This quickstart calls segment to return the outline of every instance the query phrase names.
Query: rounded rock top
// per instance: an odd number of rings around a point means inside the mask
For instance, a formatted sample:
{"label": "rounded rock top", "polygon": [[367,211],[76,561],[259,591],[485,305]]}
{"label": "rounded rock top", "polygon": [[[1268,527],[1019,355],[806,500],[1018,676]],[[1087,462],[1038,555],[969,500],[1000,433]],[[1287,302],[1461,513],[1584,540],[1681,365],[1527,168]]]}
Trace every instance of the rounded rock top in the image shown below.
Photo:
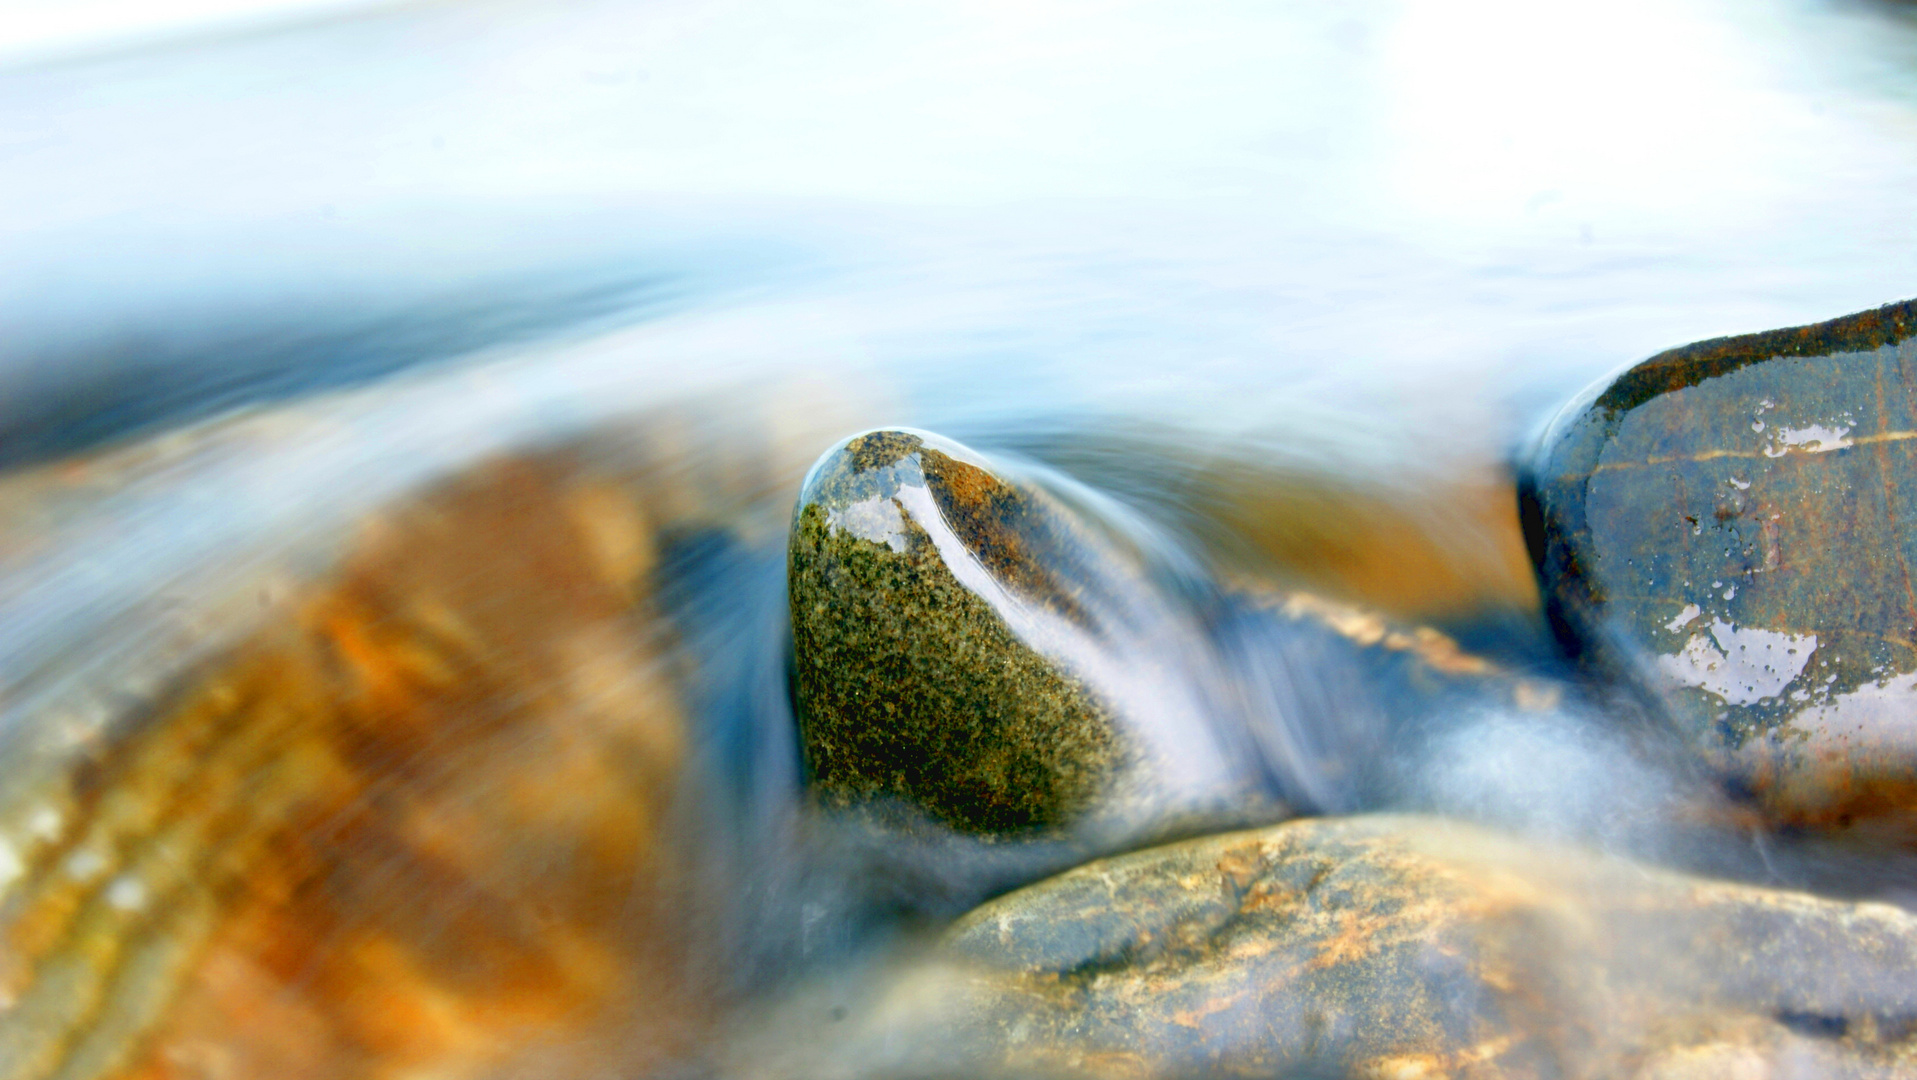
{"label": "rounded rock top", "polygon": [[1565,641],[1606,673],[1645,688],[1692,745],[1774,818],[1789,824],[1840,825],[1867,818],[1902,831],[1917,825],[1917,460],[1917,300],[1809,326],[1702,342],[1657,355],[1604,382],[1563,411],[1544,434],[1523,481],[1524,522],[1551,616]]}
{"label": "rounded rock top", "polygon": [[1053,498],[1003,476],[973,451],[929,433],[898,429],[858,434],[828,451],[806,477],[795,512],[788,560],[796,694],[805,759],[813,791],[829,804],[898,803],[961,832],[994,836],[1054,830],[1093,815],[1112,789],[1130,754],[1108,703],[1089,685],[1072,654],[1093,651],[1097,620],[1086,602],[1087,586],[1113,574],[1109,552]]}

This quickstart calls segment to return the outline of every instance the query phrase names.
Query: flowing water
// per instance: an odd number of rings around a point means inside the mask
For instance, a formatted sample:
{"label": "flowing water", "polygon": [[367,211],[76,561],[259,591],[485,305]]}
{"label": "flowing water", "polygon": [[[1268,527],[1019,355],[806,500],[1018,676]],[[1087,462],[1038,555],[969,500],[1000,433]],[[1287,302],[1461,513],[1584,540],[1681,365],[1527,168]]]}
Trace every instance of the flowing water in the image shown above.
{"label": "flowing water", "polygon": [[[670,670],[684,701],[682,791],[649,810],[681,859],[595,833],[598,853],[512,861],[510,840],[461,864],[508,908],[543,874],[598,879],[546,900],[529,954],[562,956],[542,995],[616,998],[627,977],[582,969],[673,970],[674,999],[730,1002],[869,961],[872,950],[1071,856],[963,845],[897,851],[883,836],[803,835],[785,670],[783,531],[803,469],[840,436],[879,423],[927,428],[1051,476],[1153,556],[1163,589],[1186,600],[1221,581],[1298,588],[1439,627],[1511,668],[1553,681],[1567,673],[1542,625],[1510,491],[1509,462],[1551,409],[1606,372],[1683,341],[1817,320],[1917,294],[1917,7],[1859,0],[1639,0],[1571,7],[1509,1],[888,5],[880,3],[470,1],[324,9],[293,21],[57,53],[14,45],[0,92],[0,681],[0,885],[30,880],[41,795],[121,741],[180,681],[291,619],[335,628],[361,588],[375,630],[444,564],[474,611],[559,585],[515,578],[458,542],[491,512],[582,514],[592,561],[645,579],[643,670]],[[1703,851],[1666,834],[1682,773],[1636,750],[1595,704],[1442,724],[1362,786],[1329,775],[1324,762],[1379,753],[1380,707],[1338,666],[1239,638],[1168,661],[1215,698],[1221,663],[1265,709],[1260,747],[1274,794],[1310,811],[1423,806],[1685,863],[1906,901],[1917,888],[1901,863],[1776,865],[1763,850]],[[503,754],[590,772],[557,743],[463,732],[384,750],[324,822],[356,821],[348,802],[482,832],[530,819],[460,814],[416,768],[483,769]],[[521,1061],[486,1041],[492,1074],[659,1068],[711,1021],[692,1006]],[[378,864],[351,910],[434,909],[447,888]],[[644,872],[676,883],[608,921],[564,907]],[[457,481],[434,527],[396,511],[449,477],[491,476],[500,458],[537,461],[530,477]],[[703,898],[669,949],[632,945],[653,908]],[[498,675],[497,694],[535,699],[573,665]],[[319,938],[294,985],[324,996],[327,965],[351,937]],[[541,615],[472,647],[546,649]],[[403,1060],[418,1064],[488,1025],[447,1005],[467,1026]],[[573,821],[562,790],[530,818]],[[579,710],[625,691],[572,689]],[[275,1074],[250,1057],[223,1075]],[[406,544],[446,548],[415,567]],[[518,782],[486,774],[488,799]]]}

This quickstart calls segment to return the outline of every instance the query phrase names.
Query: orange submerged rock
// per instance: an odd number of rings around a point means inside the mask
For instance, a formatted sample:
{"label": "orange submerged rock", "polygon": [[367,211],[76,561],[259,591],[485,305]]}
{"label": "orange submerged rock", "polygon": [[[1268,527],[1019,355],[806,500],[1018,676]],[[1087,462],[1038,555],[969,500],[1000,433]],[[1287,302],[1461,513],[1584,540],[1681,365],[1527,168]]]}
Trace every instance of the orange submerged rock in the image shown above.
{"label": "orange submerged rock", "polygon": [[673,920],[682,859],[667,824],[684,766],[686,723],[642,585],[653,558],[651,530],[636,493],[555,454],[486,465],[371,525],[337,573],[277,622],[186,679],[135,730],[89,763],[48,825],[52,836],[0,912],[6,962],[0,964],[0,1059],[9,1080],[470,1076],[510,1074],[537,1061],[541,1076],[571,1076],[573,1066],[644,1068],[683,1053],[702,1025],[704,995],[690,983]]}

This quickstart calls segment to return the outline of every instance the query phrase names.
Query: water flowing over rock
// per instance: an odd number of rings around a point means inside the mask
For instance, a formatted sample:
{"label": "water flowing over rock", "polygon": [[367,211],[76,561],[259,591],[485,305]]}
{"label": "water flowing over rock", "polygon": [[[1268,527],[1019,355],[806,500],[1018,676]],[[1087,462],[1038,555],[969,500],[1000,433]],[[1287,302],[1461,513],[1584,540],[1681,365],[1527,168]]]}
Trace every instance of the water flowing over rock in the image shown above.
{"label": "water flowing over rock", "polygon": [[826,454],[805,481],[792,527],[789,574],[800,725],[813,789],[830,804],[902,804],[960,832],[988,836],[1039,835],[1080,828],[1121,832],[1180,803],[1223,799],[1252,782],[1208,724],[1192,665],[1202,664],[1198,629],[1160,598],[1138,559],[1051,494],[1006,474],[966,448],[924,432],[877,431],[851,438]]}
{"label": "water flowing over rock", "polygon": [[1345,812],[1379,805],[1404,789],[1420,740],[1472,711],[1533,712],[1557,706],[1561,687],[1471,655],[1433,629],[1401,625],[1362,608],[1248,579],[1217,580],[1199,570],[1172,589],[1148,567],[1145,543],[1007,467],[934,435],[881,430],[849,439],[825,454],[804,485],[793,527],[789,574],[800,725],[814,789],[828,805],[903,805],[971,836],[1076,837],[1087,855],[1155,835],[1273,821],[1292,812]]}
{"label": "water flowing over rock", "polygon": [[1547,1077],[1906,1076],[1917,1066],[1917,917],[1896,908],[1689,878],[1583,850],[1537,845],[1442,820],[1400,817],[1311,820],[1194,840],[1085,865],[982,906],[955,924],[934,952],[869,1001],[839,1010],[844,1026],[828,1051],[745,1070],[752,1076],[1281,1077]]}
{"label": "water flowing over rock", "polygon": [[1681,733],[1737,792],[1751,796],[1774,822],[1908,836],[1917,833],[1917,598],[1911,570],[1917,549],[1917,302],[1908,302],[1807,327],[1701,342],[1647,359],[1566,408],[1544,434],[1524,486],[1526,528],[1552,617],[1562,634],[1600,670],[1643,685]]}

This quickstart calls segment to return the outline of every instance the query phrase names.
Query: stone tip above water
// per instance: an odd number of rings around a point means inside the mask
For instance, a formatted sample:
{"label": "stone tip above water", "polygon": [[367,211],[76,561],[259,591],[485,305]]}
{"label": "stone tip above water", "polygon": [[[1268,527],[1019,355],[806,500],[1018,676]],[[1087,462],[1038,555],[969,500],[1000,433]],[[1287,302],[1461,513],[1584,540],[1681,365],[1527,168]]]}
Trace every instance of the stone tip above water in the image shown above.
{"label": "stone tip above water", "polygon": [[1917,827],[1917,589],[1917,300],[1804,327],[1707,341],[1662,353],[1612,378],[1562,412],[1541,440],[1522,484],[1523,517],[1550,614],[1562,637],[1600,670],[1646,688],[1677,729],[1738,790],[1749,791],[1776,820],[1799,825],[1844,825],[1862,816]]}
{"label": "stone tip above water", "polygon": [[852,437],[826,453],[805,480],[795,512],[788,563],[796,691],[805,756],[813,789],[830,804],[899,802],[960,831],[1001,836],[1064,827],[1090,814],[1115,781],[1127,752],[1109,707],[1076,672],[1037,645],[1048,631],[1067,634],[1090,621],[1071,569],[1096,555],[1095,546],[1054,500],[995,471],[979,454],[924,431],[882,430]]}

